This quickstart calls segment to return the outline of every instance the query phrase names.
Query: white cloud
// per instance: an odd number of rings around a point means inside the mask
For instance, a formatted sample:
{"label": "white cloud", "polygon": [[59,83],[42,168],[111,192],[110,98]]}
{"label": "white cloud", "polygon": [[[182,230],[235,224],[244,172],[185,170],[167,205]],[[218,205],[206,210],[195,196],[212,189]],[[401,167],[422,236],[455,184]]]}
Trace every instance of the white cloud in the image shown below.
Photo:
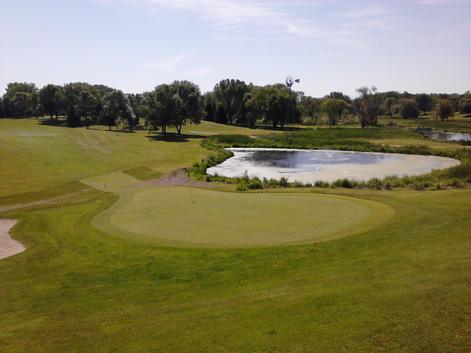
{"label": "white cloud", "polygon": [[335,43],[342,43],[349,46],[357,47],[362,40],[358,37],[366,28],[376,27],[380,29],[386,29],[388,12],[384,7],[376,5],[368,5],[362,8],[357,6],[353,10],[337,13],[342,20],[329,22],[317,11],[307,11],[305,16],[300,15],[303,6],[313,6],[316,1],[295,1],[287,3],[278,1],[259,0],[126,0],[96,0],[130,4],[161,15],[163,13],[176,14],[180,19],[198,22],[206,26],[210,26],[235,34],[234,38],[245,39],[253,38],[254,31],[244,31],[244,29],[253,28],[261,29],[266,32],[272,32],[293,37],[308,39],[321,39]]}

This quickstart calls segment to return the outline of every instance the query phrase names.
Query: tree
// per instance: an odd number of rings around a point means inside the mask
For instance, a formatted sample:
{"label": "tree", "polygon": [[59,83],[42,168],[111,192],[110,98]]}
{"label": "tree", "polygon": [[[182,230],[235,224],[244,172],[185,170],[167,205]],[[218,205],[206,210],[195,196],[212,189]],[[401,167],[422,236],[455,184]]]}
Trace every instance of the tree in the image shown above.
{"label": "tree", "polygon": [[208,92],[203,95],[204,112],[204,119],[208,121],[216,121],[216,110],[217,108],[215,100],[213,95],[212,92]]}
{"label": "tree", "polygon": [[66,122],[68,127],[79,127],[81,124],[81,120],[75,109],[75,108],[73,105],[69,107],[67,114]]}
{"label": "tree", "polygon": [[400,101],[400,113],[401,117],[408,119],[408,118],[412,118],[416,119],[419,117],[420,113],[419,107],[416,101],[416,100],[409,98],[405,98]]}
{"label": "tree", "polygon": [[77,126],[76,119],[80,121],[83,119],[86,126],[90,125],[92,121],[96,120],[99,112],[100,104],[99,97],[95,87],[86,83],[78,82],[65,84],[63,87],[64,103],[68,115],[72,113],[72,117],[67,116],[67,122],[68,126]]}
{"label": "tree", "polygon": [[438,118],[442,121],[443,121],[454,115],[454,108],[452,103],[447,99],[439,99],[435,107],[435,113],[437,117]]}
{"label": "tree", "polygon": [[64,101],[64,95],[61,86],[49,84],[42,88],[39,92],[39,101],[45,113],[49,115],[52,121],[55,115],[56,120],[57,120],[59,112],[63,105]]}
{"label": "tree", "polygon": [[128,127],[132,131],[135,121],[135,117],[131,107],[123,92],[119,90],[113,90],[105,94],[103,101],[104,120],[109,127],[109,131],[111,131],[111,127],[118,124],[120,128],[124,128]]}
{"label": "tree", "polygon": [[222,105],[217,105],[215,118],[217,123],[223,124],[227,124],[228,123],[226,111]]}
{"label": "tree", "polygon": [[327,98],[339,99],[343,100],[348,103],[351,103],[351,98],[347,95],[346,95],[341,92],[331,92],[328,96],[324,97]]}
{"label": "tree", "polygon": [[191,82],[187,81],[176,81],[171,85],[174,85],[176,89],[176,93],[179,100],[178,105],[180,109],[175,116],[174,124],[175,124],[178,134],[181,134],[182,126],[189,122],[196,124],[199,124],[203,113],[202,106],[202,99],[199,87],[195,84]]}
{"label": "tree", "polygon": [[12,116],[19,117],[36,115],[38,110],[37,93],[37,89],[34,83],[24,83],[15,82],[11,83],[8,83],[3,99],[3,104],[4,114],[7,116]]}
{"label": "tree", "polygon": [[313,120],[316,124],[321,110],[320,105],[320,100],[309,96],[302,96],[298,104],[298,108],[303,118],[307,118]]}
{"label": "tree", "polygon": [[159,128],[161,129],[163,135],[166,135],[168,126],[172,124],[175,120],[175,114],[178,114],[181,108],[181,101],[178,96],[177,90],[175,85],[163,84],[156,87],[146,98],[146,106],[145,115],[146,123],[149,129],[155,130]]}
{"label": "tree", "polygon": [[432,110],[433,108],[433,99],[431,95],[427,94],[417,94],[415,98],[416,101],[419,109],[423,112],[423,114]]}
{"label": "tree", "polygon": [[337,118],[339,121],[343,113],[348,107],[348,103],[342,99],[334,98],[325,98],[321,104],[321,109],[328,117],[329,126],[336,125],[337,123]]}
{"label": "tree", "polygon": [[143,94],[126,94],[126,97],[128,101],[134,115],[134,119],[135,119],[133,123],[134,126],[138,125],[139,123],[140,118],[144,116],[143,109]]}
{"label": "tree", "polygon": [[460,108],[460,113],[465,114],[471,114],[471,99],[466,99],[462,101]]}
{"label": "tree", "polygon": [[231,79],[227,79],[219,82],[214,88],[213,92],[216,103],[223,106],[227,116],[228,123],[231,124],[244,122],[246,118],[245,104],[248,99],[248,94],[250,91],[250,87],[243,81]]}
{"label": "tree", "polygon": [[279,84],[275,85],[269,85],[262,87],[254,87],[253,92],[249,100],[247,101],[246,106],[251,114],[263,117],[265,121],[272,123],[273,128],[276,128],[279,124],[283,129],[285,124],[290,118],[290,112],[293,102],[293,95],[284,85]]}
{"label": "tree", "polygon": [[386,97],[383,102],[382,107],[382,111],[385,113],[383,114],[389,115],[392,119],[393,114],[394,114],[397,103],[397,99],[393,97]]}
{"label": "tree", "polygon": [[379,114],[381,105],[381,100],[376,88],[374,86],[370,88],[366,87],[362,87],[356,90],[360,95],[354,102],[354,107],[357,114],[358,114],[361,126],[363,128],[367,126],[373,126],[377,124]]}
{"label": "tree", "polygon": [[79,91],[79,96],[77,100],[77,104],[75,106],[76,111],[82,122],[86,127],[88,129],[90,125],[94,122],[97,115],[96,109],[98,104],[98,98],[91,91],[83,89]]}

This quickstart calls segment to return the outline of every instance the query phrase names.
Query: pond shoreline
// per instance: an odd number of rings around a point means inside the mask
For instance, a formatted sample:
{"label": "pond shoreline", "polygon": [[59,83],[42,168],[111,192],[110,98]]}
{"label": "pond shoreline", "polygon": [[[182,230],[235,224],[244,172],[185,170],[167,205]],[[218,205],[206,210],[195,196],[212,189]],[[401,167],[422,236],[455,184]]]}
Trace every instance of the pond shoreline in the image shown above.
{"label": "pond shoreline", "polygon": [[[326,182],[332,182],[341,179],[364,182],[374,178],[381,179],[394,176],[400,177],[424,175],[438,169],[445,169],[460,165],[459,160],[446,157],[417,155],[411,154],[375,152],[363,152],[320,149],[259,148],[240,148],[225,148],[235,155],[218,164],[207,169],[207,174],[233,178],[238,178],[242,177],[276,179],[286,178],[290,182],[309,184],[319,181]],[[270,157],[270,152],[277,154]],[[257,153],[261,159],[256,158]]]}

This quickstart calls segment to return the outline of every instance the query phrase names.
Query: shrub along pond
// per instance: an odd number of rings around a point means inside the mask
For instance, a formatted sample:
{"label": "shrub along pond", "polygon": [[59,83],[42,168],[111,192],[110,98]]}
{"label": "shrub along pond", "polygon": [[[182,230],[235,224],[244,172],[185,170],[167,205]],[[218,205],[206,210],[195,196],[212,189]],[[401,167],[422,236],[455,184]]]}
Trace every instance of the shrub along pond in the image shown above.
{"label": "shrub along pond", "polygon": [[297,182],[305,184],[319,182],[333,182],[340,179],[347,179],[355,181],[367,181],[374,178],[380,179],[393,176],[401,177],[422,175],[435,170],[449,168],[459,165],[460,161],[446,157],[391,153],[340,151],[336,150],[316,150],[272,148],[227,148],[234,155],[219,164],[206,169],[209,175],[233,178],[240,178],[246,176],[250,178],[285,179],[289,182]]}

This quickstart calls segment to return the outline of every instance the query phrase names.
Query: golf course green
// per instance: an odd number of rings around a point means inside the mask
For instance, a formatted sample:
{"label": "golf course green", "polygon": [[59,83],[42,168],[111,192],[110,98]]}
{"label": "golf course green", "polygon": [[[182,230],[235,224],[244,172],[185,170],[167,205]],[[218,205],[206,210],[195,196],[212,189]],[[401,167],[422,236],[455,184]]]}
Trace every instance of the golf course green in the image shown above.
{"label": "golf course green", "polygon": [[[217,182],[180,185],[156,183],[173,170],[190,166],[214,152],[201,146],[204,137],[219,134],[267,135],[267,131],[209,123],[185,127],[187,135],[164,138],[141,131],[131,133],[111,132],[100,126],[73,129],[46,125],[34,119],[0,119],[0,218],[18,221],[9,234],[25,246],[25,251],[0,260],[0,352],[304,352],[404,352],[417,353],[470,352],[471,342],[471,242],[470,233],[471,191],[469,187],[421,190],[405,187],[381,190],[364,188],[269,188],[262,190],[238,192],[235,184]],[[392,138],[396,144],[442,147],[407,130],[338,128],[342,133],[359,135],[348,139],[387,145]],[[447,151],[463,148],[457,144],[445,143]],[[308,132],[300,134],[310,140]]]}
{"label": "golf course green", "polygon": [[250,194],[223,192],[183,187],[157,187],[136,192],[120,207],[115,207],[98,216],[92,223],[99,229],[113,235],[124,235],[132,239],[141,239],[166,245],[217,247],[245,247],[303,243],[333,239],[369,229],[387,220],[394,211],[381,203],[355,198],[317,194],[256,193]]}

